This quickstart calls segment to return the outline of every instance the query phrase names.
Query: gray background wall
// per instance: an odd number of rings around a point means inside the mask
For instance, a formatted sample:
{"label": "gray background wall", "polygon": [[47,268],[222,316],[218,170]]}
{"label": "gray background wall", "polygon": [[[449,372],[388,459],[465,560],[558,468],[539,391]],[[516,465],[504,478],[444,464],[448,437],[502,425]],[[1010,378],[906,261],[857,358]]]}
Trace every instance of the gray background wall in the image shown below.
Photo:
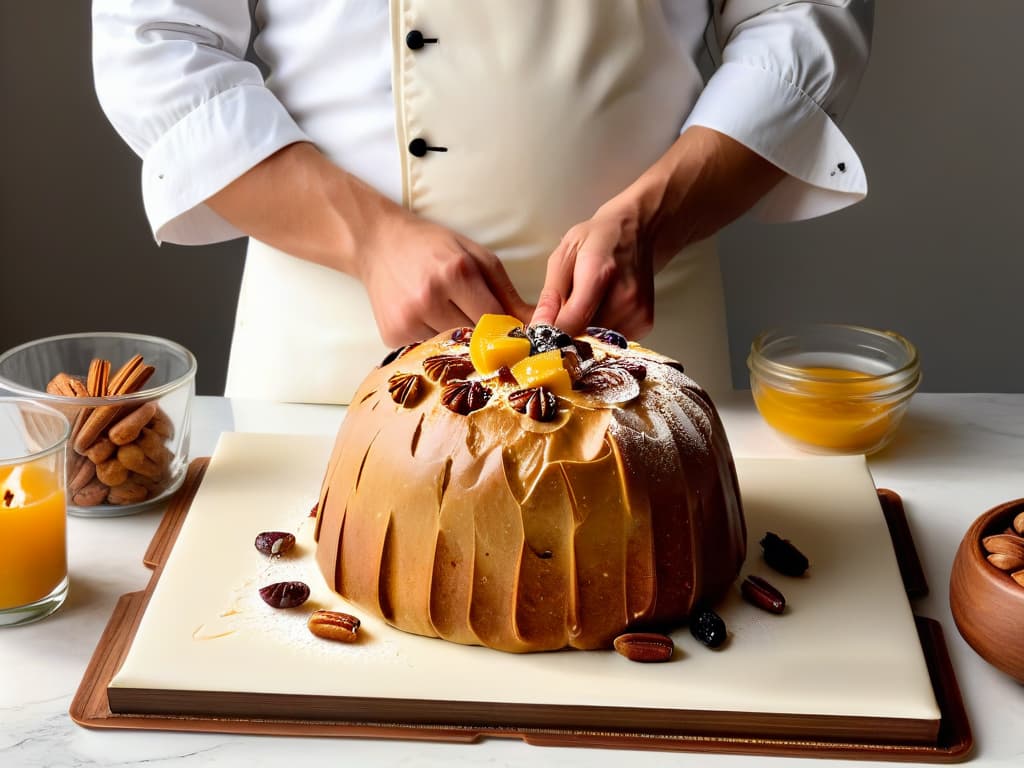
{"label": "gray background wall", "polygon": [[[1020,144],[1024,119],[1024,64],[1020,60],[1024,5],[1020,0],[878,0],[873,58],[858,100],[843,126],[867,166],[871,194],[864,203],[833,216],[801,224],[765,225],[744,219],[720,238],[735,384],[746,387],[745,357],[752,337],[768,326],[794,321],[852,322],[900,331],[920,346],[925,371],[924,390],[1024,392],[1024,248],[1022,244],[1024,149]],[[241,241],[206,247],[155,246],[143,214],[138,185],[139,160],[118,140],[98,109],[92,87],[89,48],[89,2],[1,0],[0,5],[0,144],[3,154],[0,187],[0,350],[42,335],[98,329],[129,330],[167,336],[187,345],[200,358],[199,393],[220,394],[243,256]]]}

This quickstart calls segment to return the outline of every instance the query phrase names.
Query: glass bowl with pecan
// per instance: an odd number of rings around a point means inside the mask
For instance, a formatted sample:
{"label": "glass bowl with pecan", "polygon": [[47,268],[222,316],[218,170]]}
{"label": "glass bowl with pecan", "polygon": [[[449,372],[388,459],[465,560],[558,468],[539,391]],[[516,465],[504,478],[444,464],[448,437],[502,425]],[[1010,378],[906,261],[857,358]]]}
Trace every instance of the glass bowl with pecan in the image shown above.
{"label": "glass bowl with pecan", "polygon": [[950,607],[957,628],[966,641],[981,657],[1019,682],[1024,684],[1024,498],[997,505],[978,517],[965,534],[954,558],[950,580]]}
{"label": "glass bowl with pecan", "polygon": [[173,341],[153,336],[126,333],[100,332],[62,335],[35,340],[13,348],[0,355],[0,390],[42,402],[62,412],[72,424],[67,466],[68,513],[85,517],[110,517],[134,514],[166,499],[181,485],[188,465],[191,410],[195,392],[196,359],[190,351]]}

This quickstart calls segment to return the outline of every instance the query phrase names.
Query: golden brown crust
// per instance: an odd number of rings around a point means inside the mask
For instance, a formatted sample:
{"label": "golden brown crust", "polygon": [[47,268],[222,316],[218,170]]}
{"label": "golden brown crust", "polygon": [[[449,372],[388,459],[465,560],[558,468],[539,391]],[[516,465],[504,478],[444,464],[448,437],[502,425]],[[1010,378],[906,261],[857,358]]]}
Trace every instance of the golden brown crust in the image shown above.
{"label": "golden brown crust", "polygon": [[663,358],[635,345],[626,351],[587,337],[595,356],[586,369],[602,364],[611,373],[595,374],[589,387],[558,399],[555,416],[547,422],[516,411],[507,398],[521,388],[492,375],[478,382],[493,393],[480,408],[460,414],[441,403],[442,385],[426,378],[414,406],[393,401],[388,380],[397,373],[423,374],[424,359],[466,352],[447,332],[413,348],[389,364],[372,371],[358,391],[339,432],[320,495],[317,560],[328,582],[353,603],[406,631],[517,652],[578,648],[610,648],[615,637],[630,629],[669,628],[683,622],[698,600],[716,601],[734,580],[745,555],[745,532],[729,445],[715,410],[703,390]]}

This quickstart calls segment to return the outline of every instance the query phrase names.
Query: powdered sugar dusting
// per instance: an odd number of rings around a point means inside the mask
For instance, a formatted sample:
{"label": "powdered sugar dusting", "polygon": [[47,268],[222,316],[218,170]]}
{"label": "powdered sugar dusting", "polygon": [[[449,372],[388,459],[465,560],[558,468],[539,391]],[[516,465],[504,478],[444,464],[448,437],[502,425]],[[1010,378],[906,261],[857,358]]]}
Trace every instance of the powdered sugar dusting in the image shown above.
{"label": "powdered sugar dusting", "polygon": [[[373,628],[379,621],[365,616],[365,612],[349,604],[326,584],[315,562],[316,543],[313,538],[315,519],[308,516],[309,503],[299,503],[300,510],[289,510],[282,513],[280,530],[291,530],[296,536],[296,546],[284,556],[269,557],[252,548],[252,555],[241,578],[225,596],[223,610],[192,631],[195,641],[215,641],[237,635],[257,637],[292,654],[298,653],[327,661],[338,659],[348,663],[392,661],[398,663],[398,646],[394,641],[381,640]],[[340,611],[357,616],[363,623],[358,642],[351,644],[330,641],[313,635],[306,626],[309,615],[317,609]],[[260,587],[283,581],[302,581],[310,587],[310,598],[301,606],[291,609],[275,609],[264,602],[259,595]],[[243,537],[251,541],[261,531],[238,532]]]}

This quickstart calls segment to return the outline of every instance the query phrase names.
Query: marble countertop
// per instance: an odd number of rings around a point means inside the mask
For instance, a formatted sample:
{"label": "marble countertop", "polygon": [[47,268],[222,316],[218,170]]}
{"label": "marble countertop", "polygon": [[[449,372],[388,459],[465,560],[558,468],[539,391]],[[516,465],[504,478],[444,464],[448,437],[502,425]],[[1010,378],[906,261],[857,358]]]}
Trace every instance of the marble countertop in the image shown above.
{"label": "marble countertop", "polygon": [[[769,766],[784,758],[534,747],[513,739],[489,739],[470,745],[381,740],[290,738],[85,729],[73,724],[67,712],[86,665],[120,594],[144,588],[151,574],[140,561],[163,512],[159,508],[129,518],[69,519],[70,594],[64,606],[50,618],[21,628],[0,628],[0,765],[11,768],[29,766],[252,765],[298,760],[303,764],[438,766],[478,765],[507,766],[618,766],[625,760],[632,766]],[[959,636],[948,609],[948,578],[954,553],[969,524],[989,507],[1024,496],[1024,394],[918,394],[893,445],[869,461],[877,485],[900,492],[932,592],[914,604],[915,613],[941,621],[976,739],[971,763],[989,768],[1024,765],[1024,687],[985,663]],[[222,430],[306,434],[334,434],[344,412],[339,408],[250,402],[201,397],[195,401],[192,456],[209,455]],[[762,423],[744,391],[718,403],[736,454],[747,456],[782,456],[795,454]],[[807,760],[799,765],[839,765],[841,761]]]}

